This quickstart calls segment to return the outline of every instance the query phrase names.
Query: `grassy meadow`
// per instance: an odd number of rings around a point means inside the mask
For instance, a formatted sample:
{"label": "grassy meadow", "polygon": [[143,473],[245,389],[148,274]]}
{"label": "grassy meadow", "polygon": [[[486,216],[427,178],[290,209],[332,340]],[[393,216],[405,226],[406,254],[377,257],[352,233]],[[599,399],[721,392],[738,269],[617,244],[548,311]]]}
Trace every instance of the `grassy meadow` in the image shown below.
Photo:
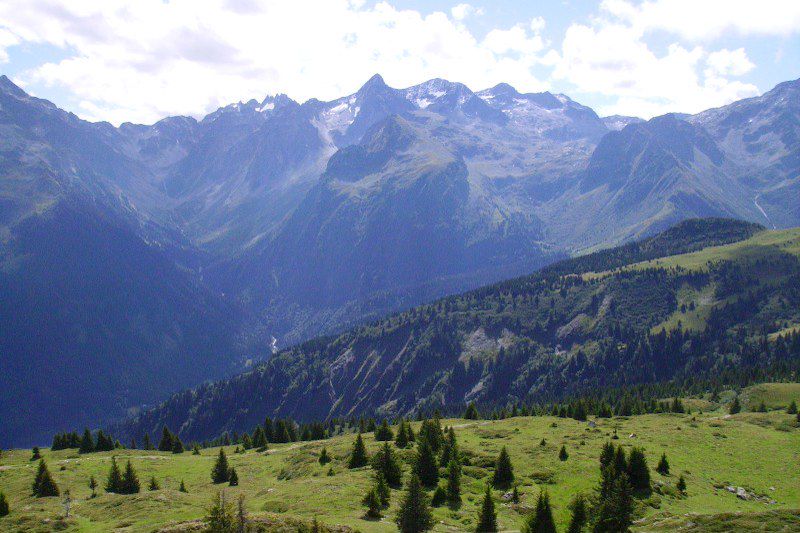
{"label": "grassy meadow", "polygon": [[[654,483],[662,488],[638,505],[637,531],[666,531],[685,526],[690,531],[724,531],[753,529],[761,531],[792,531],[800,521],[800,432],[793,416],[777,409],[800,397],[799,384],[763,384],[743,390],[744,406],[763,400],[775,410],[766,413],[744,412],[730,417],[722,406],[705,399],[686,400],[694,414],[656,414],[595,420],[596,424],[554,417],[518,417],[495,421],[454,419],[441,422],[455,428],[461,451],[470,459],[462,480],[463,503],[459,509],[436,508],[437,531],[474,530],[480,496],[492,472],[493,461],[504,445],[509,450],[522,499],[518,506],[506,502],[501,491],[494,491],[501,530],[519,530],[523,514],[530,508],[541,490],[548,490],[559,530],[565,529],[569,516],[568,503],[577,492],[591,493],[598,480],[598,459],[601,446],[617,434],[615,442],[629,449],[634,446],[644,448]],[[382,521],[365,520],[361,499],[370,484],[371,468],[348,470],[345,465],[355,436],[347,434],[320,441],[273,445],[265,452],[234,453],[235,445],[225,449],[241,480],[238,487],[211,484],[210,473],[219,448],[203,449],[200,456],[129,449],[81,455],[75,450],[41,451],[60,489],[71,491],[73,516],[64,520],[63,498],[34,498],[30,494],[37,464],[29,450],[4,451],[0,460],[0,488],[9,498],[12,514],[0,519],[0,531],[196,531],[215,492],[223,487],[231,500],[242,493],[250,514],[297,531],[297,519],[309,522],[315,517],[326,525],[340,525],[366,532],[394,531],[393,519],[401,493],[393,489],[391,505]],[[122,467],[129,458],[141,479],[142,493],[131,496],[108,494],[102,490],[113,454]],[[671,468],[670,476],[657,475],[654,469],[662,452],[666,452]],[[726,490],[727,486],[742,487],[758,498],[746,501]],[[680,474],[685,477],[688,487],[686,497],[673,490]],[[334,462],[322,467],[316,459],[325,446]],[[92,474],[99,481],[98,496],[93,499],[87,482]],[[364,438],[371,453],[381,446],[368,433]],[[158,491],[146,490],[152,475],[162,487]],[[565,445],[570,458],[560,462],[557,452]],[[410,462],[414,449],[398,451]],[[189,493],[177,491],[182,479]]]}

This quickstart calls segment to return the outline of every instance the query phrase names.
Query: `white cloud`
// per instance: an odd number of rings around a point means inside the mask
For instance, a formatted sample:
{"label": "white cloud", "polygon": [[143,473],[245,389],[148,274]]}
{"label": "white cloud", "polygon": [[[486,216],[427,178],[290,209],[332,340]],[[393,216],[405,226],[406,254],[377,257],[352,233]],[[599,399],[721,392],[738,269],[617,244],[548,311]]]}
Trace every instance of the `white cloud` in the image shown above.
{"label": "white cloud", "polygon": [[724,49],[709,54],[707,61],[708,68],[707,72],[711,75],[716,75],[725,76],[729,75],[736,76],[741,76],[751,71],[756,66],[750,61],[743,47],[732,51]]}
{"label": "white cloud", "polygon": [[793,0],[654,0],[637,3],[627,0],[604,0],[601,5],[601,10],[625,22],[639,31],[664,30],[692,40],[708,40],[716,38],[728,31],[743,35],[786,35],[800,33],[800,1]]}
{"label": "white cloud", "polygon": [[496,31],[490,39],[478,40],[458,19],[478,12],[468,4],[457,6],[452,13],[437,12],[424,16],[417,11],[396,9],[386,2],[371,4],[341,0],[283,2],[274,0],[106,0],[99,2],[92,0],[21,0],[0,2],[0,28],[12,29],[19,41],[59,46],[70,54],[67,59],[38,66],[18,76],[27,81],[65,88],[79,103],[78,114],[95,120],[151,122],[169,114],[201,115],[228,103],[283,91],[301,101],[313,97],[331,99],[353,91],[370,76],[379,71],[392,86],[407,86],[436,76],[457,80],[477,89],[507,80],[526,90],[541,90],[545,85],[530,72],[543,46],[540,37],[522,27]]}
{"label": "white cloud", "polygon": [[457,21],[462,21],[468,17],[472,15],[479,15],[483,14],[483,10],[466,3],[460,3],[455,6],[450,10],[453,18]]}

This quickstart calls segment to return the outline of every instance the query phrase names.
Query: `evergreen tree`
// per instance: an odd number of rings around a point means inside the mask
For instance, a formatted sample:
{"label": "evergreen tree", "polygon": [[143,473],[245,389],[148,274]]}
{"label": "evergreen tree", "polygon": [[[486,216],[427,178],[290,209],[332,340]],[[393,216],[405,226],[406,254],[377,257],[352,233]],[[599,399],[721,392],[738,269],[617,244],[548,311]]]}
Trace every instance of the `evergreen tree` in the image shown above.
{"label": "evergreen tree", "polygon": [[4,493],[0,491],[0,517],[7,516],[10,512],[9,504],[7,499]]}
{"label": "evergreen tree", "polygon": [[608,492],[605,496],[601,495],[595,512],[596,520],[593,528],[594,533],[624,533],[628,531],[632,523],[633,502],[630,485],[626,473],[615,475],[611,472],[608,485]]}
{"label": "evergreen tree", "polygon": [[91,475],[90,478],[88,485],[91,491],[91,498],[95,498],[96,496],[96,488],[98,487],[98,483],[93,475]]}
{"label": "evergreen tree", "polygon": [[173,440],[172,453],[176,454],[180,454],[184,452],[184,446],[181,440],[176,436],[174,436]]}
{"label": "evergreen tree", "polygon": [[160,490],[160,487],[154,476],[152,476],[148,487],[149,491],[155,491]]}
{"label": "evergreen tree", "polygon": [[326,448],[324,446],[321,451],[319,456],[318,461],[320,465],[324,465],[328,463],[332,460],[328,453]]}
{"label": "evergreen tree", "polygon": [[165,425],[162,430],[162,436],[158,446],[158,451],[172,451],[174,443],[173,440],[173,436],[168,427]]}
{"label": "evergreen tree", "polygon": [[399,448],[404,448],[408,447],[409,443],[407,424],[406,420],[401,420],[400,425],[399,423],[397,434],[395,440],[395,445]]}
{"label": "evergreen tree", "polygon": [[439,476],[437,461],[434,453],[428,439],[421,439],[417,451],[414,464],[414,471],[420,481],[425,487],[432,488],[438,484]]}
{"label": "evergreen tree", "polygon": [[735,396],[729,407],[729,414],[736,414],[740,412],[741,410],[741,404],[740,404],[738,396]]}
{"label": "evergreen tree", "polygon": [[439,507],[443,505],[447,500],[447,492],[441,486],[437,486],[433,494],[431,501],[431,505],[434,507]]}
{"label": "evergreen tree", "polygon": [[627,472],[630,484],[633,490],[641,494],[649,494],[650,490],[650,475],[649,470],[645,456],[642,450],[638,448],[633,448],[629,454]]}
{"label": "evergreen tree", "polygon": [[683,476],[681,474],[677,483],[676,487],[681,493],[685,493],[687,488],[685,480]]}
{"label": "evergreen tree", "polygon": [[233,467],[230,469],[229,476],[229,486],[238,486],[239,483],[237,471]]}
{"label": "evergreen tree", "polygon": [[759,405],[758,409],[757,410],[758,412],[765,413],[767,412],[767,408],[765,402],[762,400]]}
{"label": "evergreen tree", "polygon": [[212,481],[213,483],[218,484],[228,482],[230,473],[229,468],[228,461],[223,448],[220,448],[219,454],[211,473]]}
{"label": "evergreen tree", "polygon": [[476,533],[484,533],[497,532],[498,528],[497,519],[493,500],[491,492],[491,487],[487,485],[483,500],[479,511],[478,520],[476,528]]}
{"label": "evergreen tree", "polygon": [[407,487],[406,491],[395,520],[400,533],[420,533],[432,529],[434,522],[433,517],[429,508],[427,498],[423,490],[418,476],[412,472]]}
{"label": "evergreen tree", "polygon": [[179,488],[179,492],[186,493],[188,493],[188,491],[183,480],[181,480]]}
{"label": "evergreen tree", "polygon": [[375,489],[380,499],[381,503],[386,508],[389,504],[391,493],[390,488],[382,474],[379,472],[375,472]]}
{"label": "evergreen tree", "polygon": [[209,508],[208,513],[205,519],[208,528],[206,531],[210,533],[232,533],[234,525],[234,517],[232,507],[226,500],[224,491],[218,491],[212,500],[212,504]]}
{"label": "evergreen tree", "polygon": [[259,450],[265,449],[267,446],[267,441],[264,429],[262,426],[258,426],[253,433],[253,437],[252,441],[253,447]]}
{"label": "evergreen tree", "polygon": [[50,473],[44,460],[45,459],[40,459],[36,476],[33,485],[33,495],[37,497],[46,497],[59,496],[60,492]]}
{"label": "evergreen tree", "polygon": [[91,433],[88,428],[85,428],[80,444],[79,449],[79,453],[83,454],[92,452],[95,450],[95,446],[93,438]]}
{"label": "evergreen tree", "polygon": [[613,466],[615,472],[622,473],[627,472],[627,460],[625,452],[622,446],[618,446],[615,451]]}
{"label": "evergreen tree", "polygon": [[479,417],[479,413],[473,401],[467,407],[466,412],[465,410],[464,418],[470,420],[477,420]]}
{"label": "evergreen tree", "polygon": [[669,474],[669,464],[665,453],[663,453],[655,470],[660,474],[665,476]]}
{"label": "evergreen tree", "polygon": [[495,463],[495,467],[492,484],[495,488],[507,488],[513,483],[514,477],[513,468],[506,448],[504,445]]}
{"label": "evergreen tree", "polygon": [[372,460],[372,466],[375,471],[381,474],[387,483],[393,487],[401,487],[402,472],[399,460],[390,446],[388,442],[384,442],[383,446],[375,455]]}
{"label": "evergreen tree", "polygon": [[564,445],[563,444],[559,452],[559,456],[558,456],[560,461],[565,461],[568,459],[569,455]]}
{"label": "evergreen tree", "polygon": [[555,533],[556,531],[548,494],[546,491],[541,491],[538,497],[536,506],[534,511],[530,513],[525,522],[522,529],[523,533]]}
{"label": "evergreen tree", "polygon": [[368,457],[361,433],[358,432],[348,464],[348,468],[353,469],[362,467],[368,465]]}
{"label": "evergreen tree", "polygon": [[454,429],[452,427],[447,430],[440,460],[440,464],[447,465],[451,459],[458,461],[459,457],[458,447]]}
{"label": "evergreen tree", "polygon": [[394,439],[394,435],[390,427],[389,427],[387,419],[383,419],[381,425],[375,429],[374,437],[376,441],[390,441]]}
{"label": "evergreen tree", "polygon": [[578,494],[573,500],[570,505],[571,516],[568,528],[566,533],[581,533],[584,529],[588,521],[588,511],[585,497],[581,494]]}
{"label": "evergreen tree", "polygon": [[131,462],[128,460],[122,477],[121,488],[121,494],[135,494],[140,492],[140,483],[135,471],[132,466]]}
{"label": "evergreen tree", "polygon": [[31,461],[33,461],[40,460],[42,456],[41,457],[40,449],[37,445],[32,448],[32,456],[30,460]]}
{"label": "evergreen tree", "polygon": [[461,477],[462,471],[461,464],[457,461],[451,458],[447,468],[447,500],[453,505],[458,504],[461,500]]}
{"label": "evergreen tree", "polygon": [[375,487],[371,487],[368,491],[361,502],[367,507],[366,517],[373,519],[378,519],[382,517],[381,511],[383,507]]}
{"label": "evergreen tree", "polygon": [[154,448],[153,447],[149,433],[145,433],[143,439],[143,449],[146,450],[151,450]]}

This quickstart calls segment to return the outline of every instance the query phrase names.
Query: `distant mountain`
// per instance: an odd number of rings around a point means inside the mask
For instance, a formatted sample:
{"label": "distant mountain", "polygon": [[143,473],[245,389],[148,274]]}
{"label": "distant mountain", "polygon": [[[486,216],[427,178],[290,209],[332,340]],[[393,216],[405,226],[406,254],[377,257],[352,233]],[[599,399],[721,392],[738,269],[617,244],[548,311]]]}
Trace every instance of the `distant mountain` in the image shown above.
{"label": "distant mountain", "polygon": [[[770,233],[753,224],[720,219],[690,220],[648,240],[556,264],[536,274],[436,301],[332,337],[314,340],[282,352],[251,371],[234,378],[176,394],[170,400],[112,429],[125,436],[155,435],[166,424],[187,440],[213,438],[225,431],[243,431],[268,418],[289,416],[304,421],[367,415],[382,417],[407,416],[436,408],[462,410],[470,400],[489,406],[549,401],[604,388],[663,382],[672,379],[718,379],[720,375],[752,372],[759,368],[799,368],[800,336],[796,336],[791,349],[777,343],[766,347],[763,335],[776,333],[800,319],[800,230]],[[770,276],[763,276],[762,266],[771,265]]]}
{"label": "distant mountain", "polygon": [[629,125],[644,122],[642,118],[620,115],[611,115],[601,119],[607,128],[612,131],[618,131]]}
{"label": "distant mountain", "polygon": [[[676,222],[695,216],[737,217],[780,228],[798,224],[798,81],[784,83],[762,96],[692,116],[670,115],[643,122],[601,119],[593,110],[557,93],[521,93],[505,83],[476,93],[462,84],[437,78],[406,89],[391,88],[377,74],[355,93],[325,103],[314,99],[299,104],[282,94],[225,106],[203,118],[168,117],[152,125],[89,123],[21,90],[4,76],[0,77],[0,281],[10,294],[24,285],[35,303],[64,277],[71,281],[70,298],[52,300],[50,309],[23,310],[22,292],[3,311],[30,318],[25,335],[47,331],[54,316],[71,316],[89,302],[108,306],[92,320],[103,334],[94,338],[64,335],[46,337],[48,360],[73,354],[81,342],[83,353],[131,364],[132,373],[147,367],[165,373],[140,394],[100,395],[96,410],[75,416],[81,421],[158,399],[172,388],[239,369],[245,360],[270,356],[272,337],[283,347],[441,297],[529,272],[560,258],[655,234]],[[6,358],[12,382],[29,356],[9,329],[2,329],[0,345],[14,347]],[[78,369],[62,372],[63,396],[36,405],[68,401],[85,382],[72,380]],[[160,362],[155,368],[136,355],[141,345]],[[92,272],[108,281],[106,292],[96,290]],[[114,390],[108,367],[95,377]],[[134,301],[110,300],[108,294],[128,292]],[[140,316],[161,316],[158,323],[141,325]],[[23,404],[37,392],[31,389],[14,400]],[[115,248],[104,238],[107,233],[120,234]],[[199,342],[192,331],[217,335]],[[136,256],[120,262],[124,250],[137,250]],[[25,433],[16,425],[9,442]],[[56,378],[41,373],[43,386]],[[48,238],[30,239],[44,228]],[[153,292],[167,278],[171,287]],[[1,404],[3,418],[14,405]],[[163,314],[143,311],[157,305]]]}

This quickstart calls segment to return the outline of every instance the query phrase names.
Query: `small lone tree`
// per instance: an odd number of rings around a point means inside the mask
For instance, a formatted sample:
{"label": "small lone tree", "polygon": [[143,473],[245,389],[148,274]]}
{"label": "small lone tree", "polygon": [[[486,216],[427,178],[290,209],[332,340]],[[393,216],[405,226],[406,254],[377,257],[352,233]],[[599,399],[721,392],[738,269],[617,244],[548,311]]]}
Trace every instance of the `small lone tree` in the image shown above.
{"label": "small lone tree", "polygon": [[226,455],[225,456],[224,448],[220,448],[218,456],[211,473],[212,482],[216,484],[224,483],[229,481],[230,471]]}
{"label": "small lone tree", "polygon": [[439,474],[437,462],[435,455],[429,443],[428,439],[422,439],[418,447],[414,465],[414,471],[420,481],[425,487],[432,488],[438,485],[439,478]]}
{"label": "small lone tree", "polygon": [[125,470],[122,476],[120,493],[125,494],[135,494],[140,492],[140,485],[138,477],[129,460],[128,459]]}
{"label": "small lone tree", "polygon": [[3,492],[0,492],[0,517],[7,516],[10,512],[9,504],[5,495]]}
{"label": "small lone tree", "polygon": [[230,470],[229,475],[229,486],[238,486],[239,482],[238,475],[234,467],[233,469],[233,466]]}
{"label": "small lone tree", "polygon": [[538,497],[535,510],[529,514],[522,528],[523,533],[555,533],[556,531],[548,494],[546,491],[541,491]]}
{"label": "small lone tree", "polygon": [[487,484],[480,510],[479,509],[478,520],[476,528],[476,533],[493,532],[498,532],[497,518],[491,491],[491,486]]}
{"label": "small lone tree", "polygon": [[679,479],[676,486],[677,490],[678,490],[682,493],[686,493],[687,486],[683,475],[680,475]]}
{"label": "small lone tree", "polygon": [[447,468],[447,500],[452,505],[458,504],[461,500],[461,477],[462,471],[461,464],[457,461],[451,458]]}
{"label": "small lone tree", "polygon": [[660,474],[665,476],[669,474],[669,464],[665,453],[663,453],[655,470]]}
{"label": "small lone tree", "polygon": [[731,403],[729,409],[729,414],[736,414],[740,412],[741,410],[741,404],[740,404],[738,396],[736,396]]}
{"label": "small lone tree", "polygon": [[350,458],[348,464],[348,468],[353,469],[362,467],[368,465],[368,457],[361,433],[359,432],[354,443]]}
{"label": "small lone tree", "polygon": [[96,496],[96,489],[98,485],[97,481],[93,475],[91,475],[90,478],[88,485],[91,491],[91,498],[95,498]]}
{"label": "small lone tree", "polygon": [[570,504],[571,515],[567,533],[581,533],[588,522],[588,512],[586,499],[582,494],[578,494],[572,501]]}
{"label": "small lone tree", "polygon": [[209,533],[228,533],[233,531],[234,525],[234,518],[232,506],[226,499],[224,491],[218,491],[212,499],[212,503],[205,518]]}
{"label": "small lone tree", "polygon": [[188,493],[188,491],[185,486],[185,484],[183,480],[181,480],[179,488],[179,492],[186,493]]}
{"label": "small lone tree", "polygon": [[41,456],[40,449],[37,445],[32,448],[32,455],[30,461],[36,461],[41,459]]}
{"label": "small lone tree", "polygon": [[787,414],[797,414],[798,410],[797,405],[795,399],[794,401],[793,399],[787,408]]}
{"label": "small lone tree", "polygon": [[174,436],[173,444],[171,452],[175,454],[180,454],[184,452],[185,451],[184,446],[181,440],[176,436]]}
{"label": "small lone tree", "polygon": [[407,487],[404,497],[402,501],[397,515],[395,521],[401,533],[419,533],[432,529],[434,522],[429,506],[427,498],[422,487],[418,476],[412,472]]}
{"label": "small lone tree", "polygon": [[374,519],[378,519],[382,516],[381,512],[383,507],[379,496],[375,487],[373,487],[368,490],[363,499],[362,502],[367,508],[365,515],[367,518]]}
{"label": "small lone tree", "polygon": [[479,414],[474,402],[470,402],[470,404],[468,405],[464,414],[464,418],[470,420],[476,420],[479,418]]}
{"label": "small lone tree", "polygon": [[48,469],[44,459],[40,459],[36,476],[33,484],[33,488],[32,492],[35,497],[48,497],[59,496],[60,492]]}
{"label": "small lone tree", "polygon": [[328,463],[332,460],[328,453],[326,448],[324,446],[321,451],[319,456],[318,461],[320,465],[324,465]]}
{"label": "small lone tree", "polygon": [[565,461],[568,459],[569,455],[564,445],[562,445],[558,456],[560,461]]}
{"label": "small lone tree", "polygon": [[513,483],[514,477],[513,468],[505,445],[501,450],[499,455],[495,463],[495,469],[493,477],[492,484],[495,488],[507,488]]}
{"label": "small lone tree", "polygon": [[512,493],[511,498],[511,502],[517,504],[520,502],[520,495],[517,484],[516,486],[515,484]]}
{"label": "small lone tree", "polygon": [[375,482],[374,487],[380,499],[382,507],[388,507],[391,495],[390,488],[382,474],[379,472],[375,472]]}
{"label": "small lone tree", "polygon": [[431,501],[431,505],[434,507],[439,507],[443,505],[447,500],[447,493],[445,489],[441,486],[437,486],[437,487],[433,494]]}
{"label": "small lone tree", "polygon": [[408,432],[407,424],[409,423],[402,419],[398,427],[397,434],[395,440],[395,445],[399,448],[407,448],[410,442]]}
{"label": "small lone tree", "polygon": [[160,490],[160,486],[154,476],[152,476],[148,487],[149,491],[155,491]]}

